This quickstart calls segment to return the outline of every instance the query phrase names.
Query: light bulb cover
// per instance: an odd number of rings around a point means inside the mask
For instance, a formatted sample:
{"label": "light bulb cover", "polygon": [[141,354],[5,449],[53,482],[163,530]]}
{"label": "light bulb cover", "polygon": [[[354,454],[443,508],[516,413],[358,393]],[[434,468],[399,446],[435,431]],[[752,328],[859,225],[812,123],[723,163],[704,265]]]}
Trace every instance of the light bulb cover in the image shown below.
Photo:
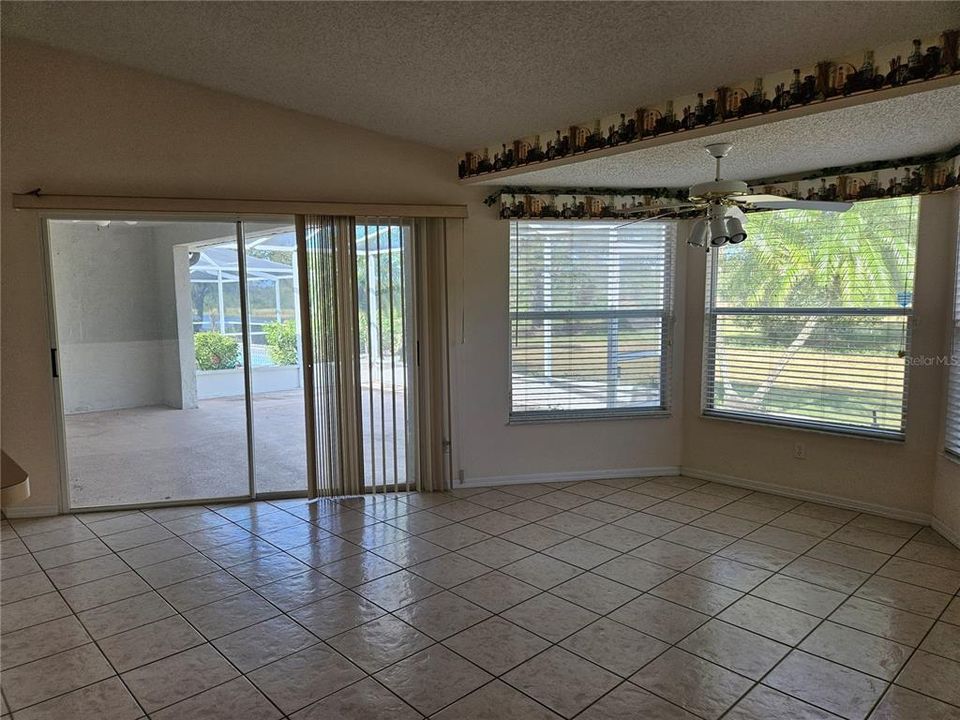
{"label": "light bulb cover", "polygon": [[738,244],[747,239],[747,234],[739,218],[735,217],[727,217],[725,222],[730,244]]}
{"label": "light bulb cover", "polygon": [[707,224],[706,220],[701,218],[695,221],[693,225],[687,243],[693,246],[702,247],[707,243]]}

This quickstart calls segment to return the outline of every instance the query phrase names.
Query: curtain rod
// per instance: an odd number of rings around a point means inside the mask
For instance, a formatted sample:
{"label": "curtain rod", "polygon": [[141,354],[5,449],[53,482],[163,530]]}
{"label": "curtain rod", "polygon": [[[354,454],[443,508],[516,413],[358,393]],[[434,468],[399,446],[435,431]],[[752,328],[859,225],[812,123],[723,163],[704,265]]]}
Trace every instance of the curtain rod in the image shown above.
{"label": "curtain rod", "polygon": [[467,205],[404,204],[243,199],[117,196],[45,194],[39,188],[29,193],[13,193],[13,209],[22,210],[133,212],[162,213],[186,213],[236,215],[335,215],[354,216],[467,218]]}

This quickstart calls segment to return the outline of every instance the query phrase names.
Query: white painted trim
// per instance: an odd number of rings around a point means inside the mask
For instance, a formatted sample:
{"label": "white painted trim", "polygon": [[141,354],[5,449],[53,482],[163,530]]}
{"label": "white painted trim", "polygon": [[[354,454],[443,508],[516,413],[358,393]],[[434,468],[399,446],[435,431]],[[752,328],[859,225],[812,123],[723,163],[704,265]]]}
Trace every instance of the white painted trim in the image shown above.
{"label": "white painted trim", "polygon": [[935,516],[931,518],[930,524],[932,528],[958,548],[960,548],[960,531],[955,530],[947,526],[945,523]]}
{"label": "white painted trim", "polygon": [[712,481],[734,486],[777,494],[788,497],[879,515],[885,517],[926,525],[931,525],[931,514],[910,511],[883,505],[855,500],[832,494],[806,490],[774,483],[737,477],[684,466],[681,470],[681,474],[688,477]]}
{"label": "white painted trim", "polygon": [[377,217],[421,217],[466,218],[468,214],[467,205],[352,203],[317,201],[208,198],[105,196],[70,194],[49,194],[13,193],[13,208],[20,210],[35,210],[61,212],[80,211],[115,213],[183,213],[197,215],[222,215],[239,219],[239,215],[288,215],[305,214]]}
{"label": "white painted trim", "polygon": [[472,487],[480,487],[549,482],[556,482],[643,477],[674,476],[680,474],[680,468],[676,466],[632,468],[606,470],[595,470],[519,475],[492,476],[473,478],[466,478],[464,482],[455,485],[453,489]]}
{"label": "white painted trim", "polygon": [[14,507],[6,507],[2,509],[3,515],[8,518],[26,518],[55,516],[59,514],[59,507],[56,505],[32,505],[34,506]]}

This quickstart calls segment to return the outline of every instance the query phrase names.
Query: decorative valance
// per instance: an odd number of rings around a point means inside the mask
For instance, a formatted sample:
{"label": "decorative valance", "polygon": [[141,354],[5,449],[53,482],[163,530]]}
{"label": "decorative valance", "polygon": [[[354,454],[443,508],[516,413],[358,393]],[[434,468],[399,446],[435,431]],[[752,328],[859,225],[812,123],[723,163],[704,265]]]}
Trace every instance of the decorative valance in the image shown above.
{"label": "decorative valance", "polygon": [[[530,135],[467,152],[459,163],[459,175],[461,179],[535,166],[620,145],[640,146],[651,139],[760,115],[918,83],[924,83],[957,73],[960,68],[958,53],[959,29],[944,30],[937,38],[918,38],[882,47],[876,54],[873,50],[851,54],[836,60],[823,60],[810,67],[757,76],[755,79],[716,88],[713,92],[701,92],[611,115],[598,116],[593,122]],[[885,67],[878,66],[874,57],[889,58]]]}
{"label": "decorative valance", "polygon": [[[785,197],[808,200],[851,201],[939,192],[957,187],[960,174],[960,144],[942,153],[924,156],[866,163],[854,166],[825,168],[817,172],[782,178],[767,178],[748,181],[751,193],[779,195]],[[500,218],[528,218],[591,219],[617,217],[617,210],[648,204],[652,215],[662,211],[659,206],[666,200],[687,200],[687,188],[551,188],[503,187],[484,200],[490,206],[499,205]]]}

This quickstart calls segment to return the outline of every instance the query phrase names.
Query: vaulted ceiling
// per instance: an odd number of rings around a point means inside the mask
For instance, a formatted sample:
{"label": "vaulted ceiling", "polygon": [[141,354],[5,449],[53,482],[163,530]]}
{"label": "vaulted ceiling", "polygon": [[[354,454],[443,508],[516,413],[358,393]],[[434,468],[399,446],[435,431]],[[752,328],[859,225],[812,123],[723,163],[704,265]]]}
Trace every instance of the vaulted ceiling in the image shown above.
{"label": "vaulted ceiling", "polygon": [[778,71],[844,53],[960,25],[960,2],[551,2],[547,3],[481,2],[133,2],[31,3],[2,2],[3,35],[20,37],[457,152],[499,138],[509,138],[664,99],[752,76],[759,71]]}

